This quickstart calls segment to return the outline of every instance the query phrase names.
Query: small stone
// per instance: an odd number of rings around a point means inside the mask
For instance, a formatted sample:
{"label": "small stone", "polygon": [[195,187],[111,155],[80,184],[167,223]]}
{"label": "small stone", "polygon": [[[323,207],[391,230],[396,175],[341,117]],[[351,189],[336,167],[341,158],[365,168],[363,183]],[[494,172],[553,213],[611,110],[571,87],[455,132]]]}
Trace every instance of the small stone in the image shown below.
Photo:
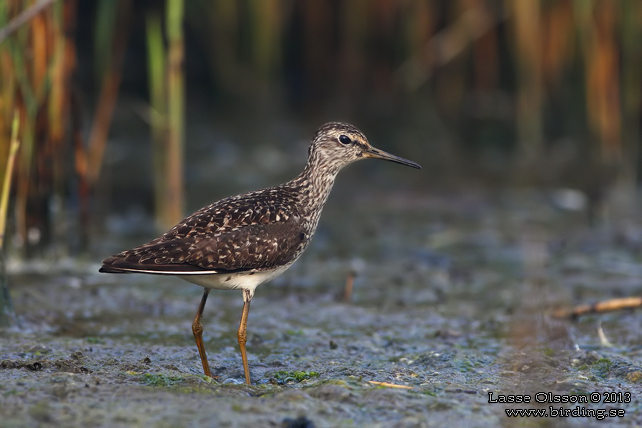
{"label": "small stone", "polygon": [[40,344],[29,347],[26,351],[26,352],[31,353],[41,354],[42,353],[48,353],[52,350],[41,344]]}
{"label": "small stone", "polygon": [[642,382],[642,372],[638,371],[634,371],[627,374],[626,377],[630,382],[639,383],[641,380]]}
{"label": "small stone", "polygon": [[289,418],[285,418],[282,422],[281,426],[284,428],[314,428],[314,423],[304,416],[299,416],[298,418],[294,419]]}
{"label": "small stone", "polygon": [[38,361],[31,363],[25,365],[26,368],[32,371],[37,371],[41,370],[43,366],[41,365],[43,364]]}
{"label": "small stone", "polygon": [[579,359],[581,363],[585,364],[592,365],[599,361],[601,357],[597,352],[593,351],[588,351],[583,355],[578,358]]}

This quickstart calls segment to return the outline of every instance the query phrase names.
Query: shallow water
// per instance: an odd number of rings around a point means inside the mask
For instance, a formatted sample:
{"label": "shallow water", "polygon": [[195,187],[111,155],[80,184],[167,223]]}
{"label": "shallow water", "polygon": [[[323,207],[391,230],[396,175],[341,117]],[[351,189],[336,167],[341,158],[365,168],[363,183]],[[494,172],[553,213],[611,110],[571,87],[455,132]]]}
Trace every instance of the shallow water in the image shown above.
{"label": "shallow water", "polygon": [[[574,322],[553,320],[545,315],[551,308],[642,294],[642,226],[638,207],[628,207],[597,227],[589,227],[586,212],[560,210],[544,192],[519,190],[497,192],[459,191],[446,194],[400,193],[384,188],[378,192],[352,193],[347,186],[329,201],[312,245],[297,263],[281,277],[258,288],[248,320],[248,350],[253,386],[245,386],[236,336],[242,305],[240,292],[212,291],[203,317],[205,344],[216,381],[204,378],[190,325],[200,300],[201,288],[177,279],[138,275],[98,275],[99,254],[92,259],[30,264],[10,263],[10,281],[18,324],[0,335],[0,413],[3,426],[52,425],[75,426],[220,426],[420,426],[447,425],[452,427],[513,425],[501,403],[489,403],[489,394],[589,394],[594,391],[632,393],[631,402],[586,404],[587,408],[625,409],[625,417],[607,419],[610,424],[634,425],[642,423],[639,410],[642,379],[642,339],[639,310],[582,317]],[[528,418],[529,424],[598,426],[599,420],[580,418]],[[348,273],[356,273],[351,301],[341,301]],[[112,251],[122,250],[123,242],[106,239],[101,245]],[[562,405],[543,403],[526,407],[546,409]],[[600,327],[609,344],[599,338]],[[405,387],[386,387],[370,381]]]}

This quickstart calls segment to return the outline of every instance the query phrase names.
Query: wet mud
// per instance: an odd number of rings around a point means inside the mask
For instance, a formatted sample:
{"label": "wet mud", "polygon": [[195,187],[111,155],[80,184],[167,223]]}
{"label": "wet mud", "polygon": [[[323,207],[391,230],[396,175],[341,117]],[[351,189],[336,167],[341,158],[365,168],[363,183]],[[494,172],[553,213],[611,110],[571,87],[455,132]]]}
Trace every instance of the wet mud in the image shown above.
{"label": "wet mud", "polygon": [[[635,206],[599,226],[591,226],[586,212],[560,209],[545,192],[507,190],[500,192],[466,192],[424,195],[389,191],[353,196],[343,192],[330,200],[312,246],[290,270],[272,282],[258,287],[248,322],[248,352],[253,385],[245,385],[236,336],[242,305],[241,292],[212,291],[203,318],[205,344],[215,379],[204,378],[190,326],[200,300],[201,288],[177,279],[148,276],[97,274],[98,261],[127,243],[105,239],[96,256],[52,262],[9,262],[10,282],[16,317],[15,325],[0,332],[0,424],[4,427],[41,426],[290,426],[458,427],[533,426],[602,426],[597,417],[553,417],[508,418],[506,408],[623,409],[624,417],[607,417],[608,425],[641,425],[642,359],[641,310],[623,311],[559,321],[547,315],[554,308],[642,294],[642,222]],[[539,391],[546,397],[591,397],[591,393],[614,393],[615,401],[581,404],[534,402]],[[531,404],[488,402],[497,396],[531,396]],[[344,300],[346,279],[355,276],[349,301]]]}

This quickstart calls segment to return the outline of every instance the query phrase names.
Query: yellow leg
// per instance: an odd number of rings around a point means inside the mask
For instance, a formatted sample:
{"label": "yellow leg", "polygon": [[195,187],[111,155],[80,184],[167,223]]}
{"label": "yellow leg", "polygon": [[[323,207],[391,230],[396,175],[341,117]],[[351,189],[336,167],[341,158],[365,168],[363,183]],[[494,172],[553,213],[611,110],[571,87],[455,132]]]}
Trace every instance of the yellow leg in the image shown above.
{"label": "yellow leg", "polygon": [[238,340],[241,352],[242,359],[245,376],[246,384],[250,385],[251,384],[249,368],[247,357],[246,348],[247,336],[246,332],[247,328],[247,323],[250,306],[250,304],[252,297],[252,293],[248,290],[243,290],[244,305],[243,308],[242,315],[238,332]]}
{"label": "yellow leg", "polygon": [[207,357],[202,338],[203,328],[200,320],[205,306],[208,295],[210,290],[205,288],[199,308],[192,325],[193,332],[199,352],[203,367],[204,374],[209,377],[212,377],[207,359]]}

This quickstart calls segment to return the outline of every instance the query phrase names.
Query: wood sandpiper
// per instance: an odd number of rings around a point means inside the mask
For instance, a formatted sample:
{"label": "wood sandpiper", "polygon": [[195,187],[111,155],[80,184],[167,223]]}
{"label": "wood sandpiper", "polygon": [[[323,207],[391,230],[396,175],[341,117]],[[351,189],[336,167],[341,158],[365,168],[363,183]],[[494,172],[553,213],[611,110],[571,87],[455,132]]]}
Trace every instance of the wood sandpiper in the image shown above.
{"label": "wood sandpiper", "polygon": [[192,328],[205,375],[212,377],[202,339],[203,329],[201,319],[210,289],[241,289],[244,301],[238,336],[246,383],[251,384],[246,349],[246,332],[250,303],[257,286],[280,275],[296,261],[308,245],[316,229],[319,218],[339,170],[354,161],[369,158],[382,159],[421,169],[418,164],[372,147],[362,132],[350,124],[332,122],[321,126],[316,133],[308,151],[308,161],[302,173],[291,181],[281,185],[222,199],[197,211],[183,220],[162,236],[136,248],[122,252],[104,260],[100,272],[113,273],[140,273],[175,276],[203,287],[204,291]]}

